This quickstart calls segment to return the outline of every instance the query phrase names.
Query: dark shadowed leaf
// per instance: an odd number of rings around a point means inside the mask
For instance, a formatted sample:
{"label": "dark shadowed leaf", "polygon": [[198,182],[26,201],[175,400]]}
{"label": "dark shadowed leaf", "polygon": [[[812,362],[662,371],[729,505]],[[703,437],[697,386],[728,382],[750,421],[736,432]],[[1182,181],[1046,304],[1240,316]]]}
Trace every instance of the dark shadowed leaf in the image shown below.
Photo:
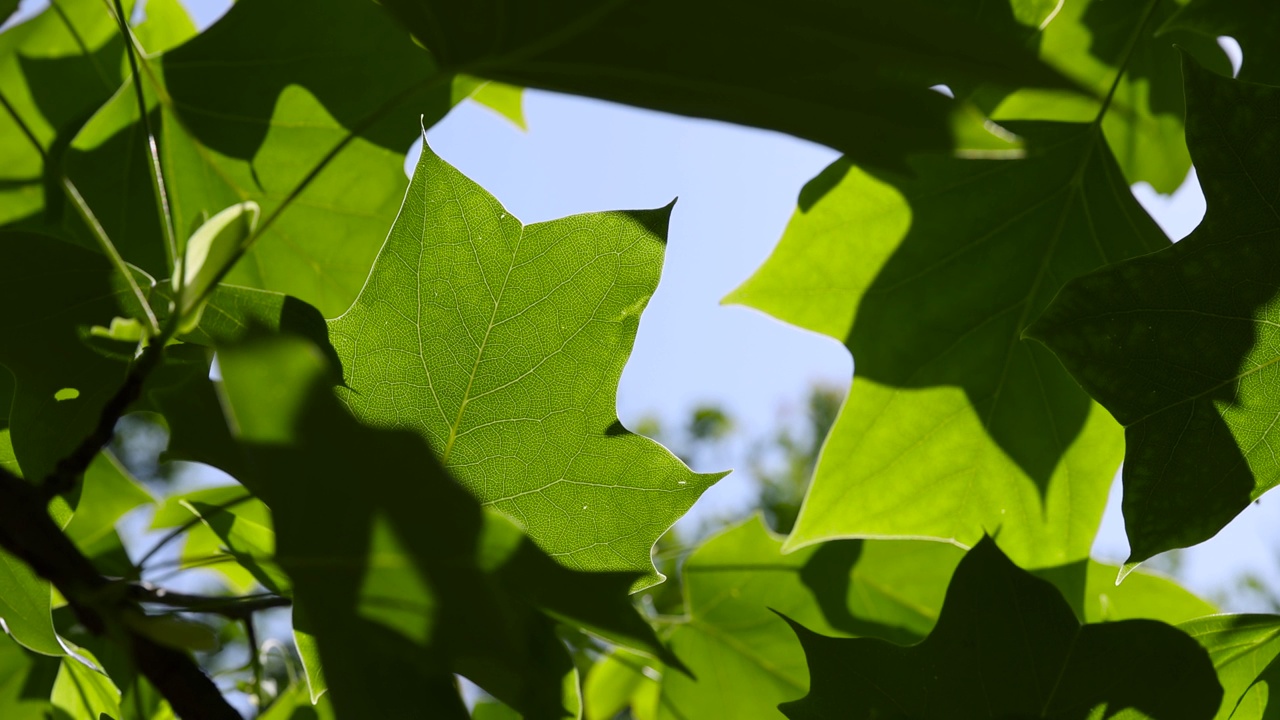
{"label": "dark shadowed leaf", "polygon": [[370,429],[350,418],[332,395],[333,369],[315,344],[291,338],[261,341],[220,351],[229,421],[248,455],[246,486],[271,507],[276,533],[276,559],[293,581],[296,628],[315,637],[336,711],[358,717],[371,706],[391,717],[412,717],[423,707],[439,708],[439,717],[467,717],[453,684],[453,673],[462,674],[531,719],[564,717],[560,683],[574,665],[554,630],[561,619],[627,646],[666,656],[626,595],[636,576],[629,573],[581,573],[564,568],[542,553],[505,516],[483,509],[447,475],[421,437],[409,432]]}
{"label": "dark shadowed leaf", "polygon": [[1280,4],[1267,0],[1192,0],[1165,23],[1165,29],[1169,31],[1188,31],[1198,33],[1211,39],[1228,35],[1238,41],[1244,55],[1238,78],[1243,80],[1274,85],[1280,84],[1280,47],[1275,40],[1280,31]]}
{"label": "dark shadowed leaf", "polygon": [[1105,405],[1126,429],[1123,507],[1132,561],[1141,561],[1167,549],[1191,545],[1207,539],[1280,479],[1280,464],[1274,451],[1280,406],[1274,389],[1278,377],[1276,284],[1280,258],[1280,172],[1280,90],[1223,78],[1187,61],[1188,138],[1208,204],[1204,221],[1187,239],[1160,252],[1109,267],[1072,281],[1028,333],[1048,345],[1089,393]]}
{"label": "dark shadowed leaf", "polygon": [[791,622],[804,647],[812,676],[811,692],[802,700],[781,706],[791,720],[826,718],[1047,717],[1064,719],[1109,716],[1128,710],[1128,717],[1212,719],[1223,695],[1207,653],[1188,636],[1172,626],[1148,619],[1081,625],[1055,587],[1015,567],[989,539],[984,539],[962,560],[951,583],[936,627],[921,644],[905,647],[874,638],[830,638]]}
{"label": "dark shadowed leaf", "polygon": [[663,0],[639,3],[574,0],[447,2],[443,0],[390,0],[384,4],[426,44],[445,67],[519,85],[586,95],[680,114],[712,118],[783,131],[835,147],[862,163],[900,169],[909,151],[947,151],[953,148],[951,128],[957,104],[927,89],[933,84],[990,81],[1010,86],[1070,87],[1060,74],[1040,61],[1019,41],[951,3],[933,0],[899,0],[879,3],[809,0],[787,3],[738,3],[727,0]]}

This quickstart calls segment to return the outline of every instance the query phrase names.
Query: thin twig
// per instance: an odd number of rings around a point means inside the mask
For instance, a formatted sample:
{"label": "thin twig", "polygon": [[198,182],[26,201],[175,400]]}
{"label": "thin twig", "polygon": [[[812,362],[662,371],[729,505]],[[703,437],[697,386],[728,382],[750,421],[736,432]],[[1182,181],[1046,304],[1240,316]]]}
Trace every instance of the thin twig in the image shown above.
{"label": "thin twig", "polygon": [[133,629],[124,617],[139,612],[134,602],[114,590],[115,584],[103,576],[52,520],[47,509],[47,498],[35,486],[0,467],[0,546],[29,565],[36,573],[52,583],[66,600],[82,625],[95,635],[119,637],[132,663],[168,701],[176,714],[186,720],[241,720],[239,713],[229,705],[220,690],[185,653],[162,645]]}
{"label": "thin twig", "polygon": [[196,595],[174,592],[144,582],[129,585],[130,597],[138,602],[165,606],[188,612],[213,614],[232,619],[244,619],[259,611],[291,606],[293,602],[290,598],[272,593],[264,593],[246,596],[237,596],[225,597]]}
{"label": "thin twig", "polygon": [[138,359],[134,362],[121,386],[104,406],[94,429],[71,453],[57,463],[52,473],[45,478],[40,491],[47,500],[72,490],[99,451],[112,440],[117,421],[140,396],[147,377],[159,365],[164,353],[165,342],[161,338],[146,347]]}
{"label": "thin twig", "polygon": [[145,134],[147,157],[153,189],[169,262],[171,268],[176,268],[178,259],[176,236],[164,177],[154,133],[151,127],[148,107],[143,90],[133,35],[123,8],[121,0],[115,0],[115,10],[116,18],[124,43],[132,74],[132,79],[141,122]]}
{"label": "thin twig", "polygon": [[253,495],[247,494],[214,506],[210,508],[210,512],[206,514],[194,514],[192,518],[175,528],[158,541],[135,565],[140,570],[145,568],[147,562],[160,550],[170,542],[202,522],[208,516],[227,510],[251,499]]}
{"label": "thin twig", "polygon": [[152,334],[159,334],[161,329],[157,318],[133,273],[99,222],[91,209],[72,181],[64,175],[61,181],[62,188],[94,236],[101,248],[117,271],[124,277],[142,310],[146,314]]}

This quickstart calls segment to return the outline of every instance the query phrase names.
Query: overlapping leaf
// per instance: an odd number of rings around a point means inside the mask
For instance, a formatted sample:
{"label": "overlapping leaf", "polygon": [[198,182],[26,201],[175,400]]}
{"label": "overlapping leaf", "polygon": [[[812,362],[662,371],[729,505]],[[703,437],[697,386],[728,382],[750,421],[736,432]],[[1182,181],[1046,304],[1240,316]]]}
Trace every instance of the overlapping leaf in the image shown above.
{"label": "overlapping leaf", "polygon": [[[287,293],[314,305],[331,317],[348,307],[364,280],[404,189],[403,159],[422,117],[429,126],[477,84],[472,80],[456,91],[428,54],[374,4],[350,0],[320,0],[309,4],[304,15],[288,0],[258,0],[234,5],[217,23],[192,41],[149,61],[142,74],[162,152],[179,244],[207,218],[235,203],[253,199],[267,218],[288,200],[292,203],[228,276],[228,282]],[[126,256],[159,277],[169,272],[142,151],[143,136],[133,87],[126,87],[98,112],[74,141],[66,165],[91,205],[102,210],[102,223]],[[294,199],[289,196],[327,158],[327,164]]]}
{"label": "overlapping leaf", "polygon": [[913,161],[914,179],[872,174],[839,160],[806,187],[788,230],[764,267],[725,300],[754,306],[781,319],[843,341],[854,355],[856,372],[851,391],[824,448],[789,547],[840,537],[913,536],[973,543],[986,531],[997,532],[1002,548],[1026,567],[1057,566],[1087,558],[1121,452],[1121,431],[1044,349],[1020,336],[1068,278],[1111,262],[1160,248],[1167,240],[1133,198],[1096,125],[1032,123],[1012,125],[1030,144],[1024,160],[973,160],[921,157]]}
{"label": "overlapping leaf", "polygon": [[68,237],[80,237],[78,221],[64,203],[56,178],[59,158],[81,124],[121,85],[124,48],[114,19],[99,0],[67,0],[0,34],[0,95],[4,101],[0,111],[0,225],[65,230]]}
{"label": "overlapping leaf", "polygon": [[812,678],[811,692],[802,700],[781,706],[790,719],[825,718],[1037,717],[1076,718],[1111,716],[1125,711],[1137,717],[1212,719],[1223,695],[1207,653],[1193,639],[1171,626],[1148,619],[1081,625],[1055,587],[1020,570],[1004,556],[990,539],[983,539],[958,566],[936,626],[924,642],[907,648],[876,638],[830,638],[806,629],[799,622],[792,623],[805,649]]}
{"label": "overlapping leaf", "polygon": [[1275,662],[1280,653],[1280,617],[1269,615],[1219,615],[1182,624],[1181,628],[1208,651],[1225,694],[1215,720],[1266,720],[1280,716],[1280,702],[1270,697],[1276,682],[1280,680],[1280,663]]}
{"label": "overlapping leaf", "polygon": [[1280,29],[1280,6],[1268,0],[1191,0],[1165,23],[1165,29],[1194,32],[1212,38],[1228,35],[1239,42],[1244,55],[1238,78],[1242,80],[1275,85],[1280,83],[1280,54],[1275,39]]}
{"label": "overlapping leaf", "polygon": [[1184,139],[1183,120],[1185,114],[1177,46],[1188,49],[1220,73],[1230,75],[1230,62],[1212,37],[1182,31],[1164,24],[1179,8],[1179,0],[1152,0],[1148,2],[1111,2],[1107,0],[1084,0],[1060,3],[1038,36],[1040,56],[1095,92],[1095,96],[1027,89],[1005,97],[991,113],[996,120],[1031,119],[1088,122],[1098,115],[1104,97],[1109,104],[1102,126],[1107,142],[1129,182],[1147,181],[1159,192],[1170,193],[1181,185],[1191,164]]}
{"label": "overlapping leaf", "polygon": [[900,168],[908,151],[952,149],[951,125],[957,105],[926,88],[936,83],[993,81],[1009,86],[1070,87],[1059,73],[1042,63],[1021,43],[953,3],[930,0],[901,0],[889,3],[803,1],[785,4],[668,0],[641,3],[558,0],[534,3],[504,0],[464,4],[435,0],[395,0],[385,3],[447,67],[519,85],[580,94],[681,114],[706,117],[779,130],[830,145],[867,164]]}
{"label": "overlapping leaf", "polygon": [[[782,555],[782,538],[774,537],[757,517],[712,538],[689,557],[683,571],[687,617],[669,624],[665,635],[673,651],[691,669],[693,677],[669,671],[660,675],[651,663],[621,653],[587,675],[587,717],[613,717],[606,710],[629,703],[656,718],[703,717],[780,718],[778,703],[800,698],[809,688],[809,674],[800,645],[778,612],[823,635],[874,637],[907,644],[926,637],[937,619],[950,578],[963,553],[956,548],[936,543],[875,541],[836,541]],[[1212,606],[1167,580],[1149,575],[1135,574],[1119,587],[1115,586],[1116,567],[1090,562],[1085,575],[1068,568],[1043,573],[1071,592],[1077,615],[1087,622],[1147,618],[1176,623],[1216,612]]]}
{"label": "overlapping leaf", "polygon": [[1204,221],[1187,239],[1158,253],[1105,268],[1070,283],[1028,333],[1050,346],[1078,381],[1126,427],[1124,514],[1133,562],[1142,561],[1159,552],[1207,540],[1253,500],[1280,481],[1276,428],[1280,410],[1275,390],[1278,376],[1276,270],[1280,265],[1280,173],[1280,90],[1221,78],[1187,62],[1188,138],[1209,206]]}
{"label": "overlapping leaf", "polygon": [[400,214],[358,299],[348,312],[330,323],[331,340],[342,360],[346,388],[339,395],[357,417],[376,426],[410,428],[429,441],[446,467],[482,502],[520,521],[538,545],[567,566],[589,570],[622,570],[644,574],[640,587],[658,581],[649,554],[654,542],[720,475],[694,474],[662,446],[625,430],[616,417],[615,394],[622,367],[634,341],[640,315],[658,283],[670,209],[587,214],[526,226],[505,212],[494,198],[438,157],[425,145]]}
{"label": "overlapping leaf", "polygon": [[626,592],[637,576],[629,573],[581,573],[563,568],[536,548],[514,525],[498,513],[486,512],[448,476],[421,438],[407,431],[372,430],[351,419],[332,396],[332,370],[317,347],[298,338],[259,342],[220,351],[229,420],[249,457],[247,485],[271,507],[277,534],[277,560],[293,581],[296,627],[315,636],[336,711],[358,717],[374,706],[390,716],[411,716],[430,706],[442,717],[467,717],[454,688],[453,673],[463,674],[529,718],[562,718],[560,681],[574,666],[554,630],[555,619],[567,621],[622,644],[663,655],[651,631],[630,606]]}

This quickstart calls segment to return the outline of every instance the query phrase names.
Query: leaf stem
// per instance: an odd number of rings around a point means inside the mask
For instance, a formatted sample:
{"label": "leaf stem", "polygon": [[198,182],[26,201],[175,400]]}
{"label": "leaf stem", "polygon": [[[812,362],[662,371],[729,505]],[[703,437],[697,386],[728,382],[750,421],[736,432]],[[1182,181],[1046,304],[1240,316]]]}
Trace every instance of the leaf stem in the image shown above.
{"label": "leaf stem", "polygon": [[3,105],[6,110],[32,145],[40,155],[42,163],[46,160],[46,153],[44,148],[31,129],[5,96],[0,90],[0,105]]}
{"label": "leaf stem", "polygon": [[196,514],[189,520],[174,529],[162,538],[136,563],[136,567],[140,570],[144,568],[147,562],[169,543],[205,520],[208,515],[227,510],[251,499],[252,495],[246,494],[212,507],[209,513],[204,515]]}
{"label": "leaf stem", "polygon": [[164,339],[158,339],[146,347],[134,363],[121,386],[104,406],[94,429],[71,453],[58,462],[51,474],[44,479],[41,489],[45,498],[50,499],[74,489],[76,483],[97,454],[113,437],[116,422],[140,396],[147,377],[161,361],[166,343]]}
{"label": "leaf stem", "polygon": [[152,334],[158,334],[162,331],[156,316],[134,275],[85,200],[71,180],[64,175],[61,180],[62,188],[97,241],[99,245],[117,271],[124,277],[148,321]]}
{"label": "leaf stem", "polygon": [[171,209],[155,136],[150,123],[149,112],[142,85],[137,58],[138,51],[122,5],[122,0],[114,0],[116,18],[124,43],[132,74],[132,82],[134,89],[142,126],[146,139],[146,150],[152,186],[169,262],[171,268],[177,268],[178,251]]}
{"label": "leaf stem", "polygon": [[1142,35],[1143,31],[1149,23],[1160,0],[1149,0],[1142,17],[1128,41],[1123,54],[1123,59],[1117,69],[1115,77],[1103,101],[1098,113],[1093,122],[1093,126],[1099,126],[1107,113],[1120,83],[1126,71],[1137,44]]}

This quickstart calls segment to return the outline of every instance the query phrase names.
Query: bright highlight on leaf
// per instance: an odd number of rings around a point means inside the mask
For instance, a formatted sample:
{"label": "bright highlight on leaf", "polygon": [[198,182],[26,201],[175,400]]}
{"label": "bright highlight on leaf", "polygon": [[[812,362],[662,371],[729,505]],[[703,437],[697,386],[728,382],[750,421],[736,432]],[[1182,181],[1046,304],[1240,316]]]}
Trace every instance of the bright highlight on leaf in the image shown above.
{"label": "bright highlight on leaf", "polygon": [[670,209],[595,213],[526,226],[508,214],[493,197],[435,155],[426,142],[399,215],[362,292],[350,310],[330,323],[331,341],[342,359],[345,387],[338,394],[358,419],[375,426],[412,429],[426,439],[444,464],[481,502],[519,521],[539,546],[570,568],[643,573],[636,589],[659,581],[649,556],[654,542],[721,474],[695,474],[659,444],[625,430],[615,416],[616,385],[633,343],[640,316],[659,280]]}
{"label": "bright highlight on leaf", "polygon": [[1077,385],[1051,354],[1020,336],[1067,279],[1110,262],[1159,249],[1168,241],[1132,197],[1097,125],[1054,123],[1009,124],[1029,145],[1023,160],[976,160],[921,156],[912,161],[913,178],[865,171],[841,159],[808,184],[780,245],[755,275],[726,298],[842,341],[854,355],[853,387],[826,443],[788,548],[847,537],[905,537],[942,539],[969,545],[991,531],[1014,560],[1028,567],[1058,566],[1088,557],[1121,452],[1120,429]]}
{"label": "bright highlight on leaf", "polygon": [[183,258],[174,274],[173,288],[177,296],[177,312],[183,319],[181,332],[190,332],[198,325],[203,306],[202,302],[207,296],[214,281],[223,274],[243,250],[245,244],[255,231],[260,213],[259,205],[251,200],[231,206],[219,212],[202,225],[188,239]]}

